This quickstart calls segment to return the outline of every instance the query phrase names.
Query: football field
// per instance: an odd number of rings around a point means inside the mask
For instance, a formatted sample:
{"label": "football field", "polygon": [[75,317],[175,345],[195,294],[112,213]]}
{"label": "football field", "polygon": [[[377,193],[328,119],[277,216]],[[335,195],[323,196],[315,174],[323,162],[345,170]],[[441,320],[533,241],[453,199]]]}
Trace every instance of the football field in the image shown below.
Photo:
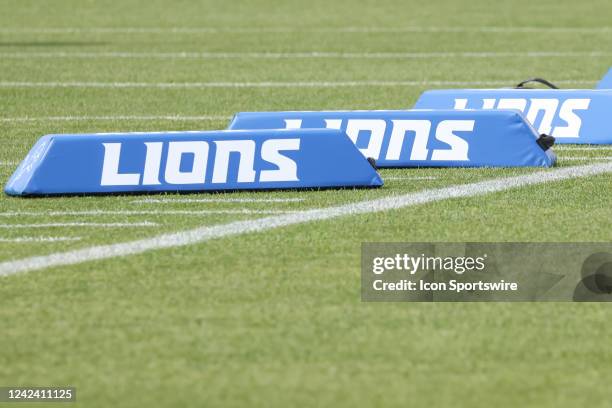
{"label": "football field", "polygon": [[[558,165],[550,169],[450,168],[382,169],[384,188],[362,189],[29,198],[0,197],[0,386],[74,386],[81,406],[328,406],[609,407],[607,384],[612,358],[605,345],[612,333],[609,305],[600,303],[365,303],[360,300],[361,242],[499,242],[611,242],[612,234],[612,146],[557,145]],[[251,2],[0,0],[0,185],[4,185],[40,135],[59,133],[225,129],[236,111],[408,109],[425,89],[508,87],[533,76],[543,77],[564,88],[592,88],[612,64],[612,3],[605,1],[366,1],[255,1]]]}

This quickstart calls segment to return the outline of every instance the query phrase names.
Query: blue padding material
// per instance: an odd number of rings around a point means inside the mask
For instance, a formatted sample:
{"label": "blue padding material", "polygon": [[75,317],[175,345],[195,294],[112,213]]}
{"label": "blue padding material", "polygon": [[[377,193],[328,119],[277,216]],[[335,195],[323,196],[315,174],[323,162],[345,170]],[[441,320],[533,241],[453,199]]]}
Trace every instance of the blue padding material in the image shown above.
{"label": "blue padding material", "polygon": [[603,78],[600,80],[596,86],[596,89],[602,90],[608,89],[612,89],[612,68],[610,68]]}
{"label": "blue padding material", "polygon": [[14,173],[5,188],[8,195],[39,195],[97,193],[179,191],[345,187],[377,187],[383,184],[381,177],[356,148],[343,131],[320,130],[293,130],[133,133],[59,135],[47,135],[40,139]]}
{"label": "blue padding material", "polygon": [[452,90],[433,90],[424,92],[415,105],[415,109],[515,109],[524,113],[526,117],[540,132],[554,136],[558,144],[612,144],[612,123],[609,116],[612,111],[612,90],[550,90],[528,89],[506,89],[484,90],[450,89]]}
{"label": "blue padding material", "polygon": [[496,166],[500,167],[533,166],[549,167],[554,164],[556,157],[550,148],[546,153],[536,142],[538,136],[533,127],[528,124],[520,113],[513,111],[459,111],[455,110],[433,111],[340,111],[318,112],[253,112],[237,113],[230,125],[230,129],[301,128],[337,128],[345,131],[365,156],[374,158],[379,167],[469,167]]}

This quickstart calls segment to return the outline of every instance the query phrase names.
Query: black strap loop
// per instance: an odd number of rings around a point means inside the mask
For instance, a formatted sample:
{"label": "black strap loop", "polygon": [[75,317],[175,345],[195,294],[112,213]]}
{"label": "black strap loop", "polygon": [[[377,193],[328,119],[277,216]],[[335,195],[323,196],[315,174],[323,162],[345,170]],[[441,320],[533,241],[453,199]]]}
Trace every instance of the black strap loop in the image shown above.
{"label": "black strap loop", "polygon": [[555,142],[555,138],[551,136],[545,134],[541,134],[537,140],[537,144],[545,151],[546,151],[553,146]]}
{"label": "black strap loop", "polygon": [[533,78],[520,82],[520,83],[516,85],[516,89],[524,89],[526,84],[533,83],[539,83],[544,85],[552,89],[559,89],[557,86],[546,80],[541,78]]}
{"label": "black strap loop", "polygon": [[374,158],[370,157],[368,157],[367,160],[371,166],[372,166],[374,170],[377,170],[378,168],[376,164],[376,160]]}

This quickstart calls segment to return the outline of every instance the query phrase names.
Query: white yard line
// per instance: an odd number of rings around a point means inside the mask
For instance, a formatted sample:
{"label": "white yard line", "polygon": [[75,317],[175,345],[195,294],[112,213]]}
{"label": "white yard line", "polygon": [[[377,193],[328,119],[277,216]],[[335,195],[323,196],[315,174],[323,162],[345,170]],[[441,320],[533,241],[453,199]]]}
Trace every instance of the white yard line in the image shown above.
{"label": "white yard line", "polygon": [[0,238],[0,242],[13,243],[40,243],[55,242],[78,241],[82,239],[81,237],[69,237],[57,236],[59,237],[52,236],[48,237],[44,236],[40,236],[38,237],[26,237],[4,238]]}
{"label": "white yard line", "polygon": [[557,151],[605,151],[612,150],[612,146],[598,145],[587,146],[583,146],[555,145],[554,150]]}
{"label": "white yard line", "polygon": [[25,122],[36,122],[59,121],[132,121],[152,121],[156,120],[175,121],[203,121],[226,120],[231,119],[231,116],[182,116],[167,115],[163,116],[59,116],[37,117],[16,117],[0,118],[0,123]]}
{"label": "white yard line", "polygon": [[113,210],[105,211],[107,210],[62,211],[18,211],[0,212],[0,217],[43,216],[41,217],[52,216],[88,216],[137,215],[220,215],[224,214],[239,215],[249,215],[258,214],[263,215],[291,213],[295,211],[275,210],[261,210],[239,209],[232,209],[224,210],[219,210],[133,210]]}
{"label": "white yard line", "polygon": [[326,220],[335,218],[397,209],[449,199],[470,197],[528,186],[575,178],[592,176],[612,172],[612,163],[599,163],[589,165],[569,167],[535,172],[523,175],[493,179],[479,182],[426,190],[372,200],[362,201],[338,206],[301,211],[295,213],[234,222],[211,226],[206,226],[174,233],[163,234],[149,238],[113,244],[103,245],[4,262],[0,263],[0,276],[6,276],[50,267],[75,264],[91,261],[131,255],[166,248],[196,244],[213,239],[269,230],[286,226]]}
{"label": "white yard line", "polygon": [[132,201],[132,203],[139,204],[146,204],[151,203],[155,204],[168,203],[276,203],[299,202],[305,201],[305,198],[147,198]]}
{"label": "white yard line", "polygon": [[120,228],[143,227],[148,227],[157,226],[158,224],[153,222],[146,221],[142,222],[132,222],[134,223],[127,222],[105,223],[83,222],[50,223],[20,224],[0,224],[0,229],[46,228],[63,227],[76,227],[99,228]]}
{"label": "white yard line", "polygon": [[[273,82],[186,82],[182,83],[162,82],[22,82],[4,81],[0,82],[0,88],[118,88],[122,89],[127,88],[178,89],[232,88],[327,88],[350,87],[387,87],[410,86],[414,87],[425,86],[501,86],[514,84],[515,80],[507,80],[473,81],[438,81],[432,80],[410,81],[378,81],[374,80],[354,81]],[[596,80],[558,80],[556,84],[583,84],[596,82]]]}
{"label": "white yard line", "polygon": [[585,156],[558,156],[559,161],[573,161],[594,160],[612,160],[612,156],[591,156],[593,157]]}
{"label": "white yard line", "polygon": [[452,26],[398,26],[394,27],[382,26],[373,26],[315,27],[187,27],[6,27],[0,28],[0,33],[13,34],[215,34],[234,33],[238,34],[279,33],[496,33],[503,34],[526,33],[558,33],[581,34],[606,34],[612,32],[612,27],[607,26],[593,27],[580,27],[558,26],[545,27],[539,26]]}
{"label": "white yard line", "polygon": [[453,58],[482,59],[515,58],[590,58],[602,57],[606,58],[612,56],[612,52],[596,51],[577,51],[573,52],[557,51],[524,51],[508,52],[474,51],[404,52],[341,52],[319,51],[297,52],[140,52],[118,51],[78,52],[46,51],[48,52],[0,52],[0,59],[31,59],[35,58],[62,59],[194,59],[309,59],[436,59]]}
{"label": "white yard line", "polygon": [[440,177],[434,176],[388,176],[383,178],[384,181],[389,180],[435,180],[439,178]]}
{"label": "white yard line", "polygon": [[17,165],[20,163],[18,162],[10,161],[4,162],[0,161],[0,166],[12,166]]}

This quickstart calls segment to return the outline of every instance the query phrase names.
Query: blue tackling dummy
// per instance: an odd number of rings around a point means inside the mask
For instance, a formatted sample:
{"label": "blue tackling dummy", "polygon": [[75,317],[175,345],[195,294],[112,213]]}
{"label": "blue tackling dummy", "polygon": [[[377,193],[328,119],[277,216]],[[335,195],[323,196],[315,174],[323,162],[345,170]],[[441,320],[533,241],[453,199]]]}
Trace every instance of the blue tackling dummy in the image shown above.
{"label": "blue tackling dummy", "polygon": [[238,113],[230,124],[229,129],[331,128],[345,131],[364,156],[374,158],[378,167],[508,167],[525,166],[548,167],[555,163],[556,157],[550,147],[555,139],[546,136],[540,137],[532,126],[526,121],[521,113],[514,111],[480,110],[468,111],[440,110],[415,110],[411,111],[340,111],[318,112],[250,112]]}
{"label": "blue tackling dummy", "polygon": [[[612,69],[610,69],[594,90],[588,89],[558,89],[549,82],[538,78],[520,83],[516,89],[460,89],[432,90],[424,92],[415,104],[415,109],[514,109],[524,113],[528,121],[536,127],[539,132],[553,136],[558,144],[612,144],[612,125],[609,119],[609,114],[612,110]],[[556,89],[530,89],[523,87],[524,84],[535,81]]]}
{"label": "blue tackling dummy", "polygon": [[20,196],[70,194],[220,190],[349,187],[378,187],[383,185],[383,181],[372,165],[360,153],[345,133],[337,130],[282,130],[138,133],[47,135],[38,141],[12,176],[5,188],[6,194]]}

